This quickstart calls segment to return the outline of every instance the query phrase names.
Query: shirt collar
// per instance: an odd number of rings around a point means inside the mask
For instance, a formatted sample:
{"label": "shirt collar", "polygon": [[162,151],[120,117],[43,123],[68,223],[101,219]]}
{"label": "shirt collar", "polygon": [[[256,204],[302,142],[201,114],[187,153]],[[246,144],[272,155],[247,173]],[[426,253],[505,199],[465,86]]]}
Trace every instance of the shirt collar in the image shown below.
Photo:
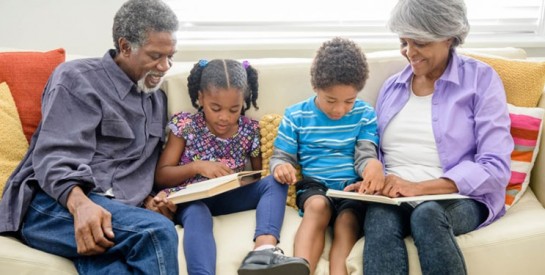
{"label": "shirt collar", "polygon": [[123,99],[132,91],[130,90],[136,89],[136,85],[122,69],[115,63],[114,58],[116,54],[115,50],[111,49],[103,56],[102,60],[102,64],[108,76],[111,80],[114,85],[117,92],[120,98]]}
{"label": "shirt collar", "polygon": [[440,78],[441,80],[451,82],[457,85],[460,85],[461,81],[460,80],[458,67],[460,66],[462,62],[460,57],[458,55],[454,49],[452,49],[450,53],[449,62],[449,63],[443,74]]}

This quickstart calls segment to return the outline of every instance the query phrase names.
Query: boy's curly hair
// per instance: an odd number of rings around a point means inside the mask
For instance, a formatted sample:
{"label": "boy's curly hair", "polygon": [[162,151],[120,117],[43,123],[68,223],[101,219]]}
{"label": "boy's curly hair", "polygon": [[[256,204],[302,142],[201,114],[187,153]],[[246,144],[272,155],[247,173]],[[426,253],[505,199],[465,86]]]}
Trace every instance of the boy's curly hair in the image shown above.
{"label": "boy's curly hair", "polygon": [[336,37],[331,40],[324,42],[318,50],[311,67],[311,84],[314,89],[325,89],[335,85],[351,85],[358,91],[362,90],[368,77],[369,71],[368,65],[364,54],[360,47],[350,40],[344,38]]}

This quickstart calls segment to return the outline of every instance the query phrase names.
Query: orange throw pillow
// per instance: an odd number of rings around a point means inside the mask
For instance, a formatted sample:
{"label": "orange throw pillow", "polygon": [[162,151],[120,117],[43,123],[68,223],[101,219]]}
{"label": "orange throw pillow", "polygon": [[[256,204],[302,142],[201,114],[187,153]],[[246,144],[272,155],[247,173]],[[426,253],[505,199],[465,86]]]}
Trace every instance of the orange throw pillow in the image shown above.
{"label": "orange throw pillow", "polygon": [[46,52],[0,52],[0,82],[6,82],[9,87],[18,112],[26,139],[29,143],[32,136],[38,125],[41,118],[41,97],[46,83],[53,70],[61,63],[65,61],[65,53],[64,49],[58,49]]}

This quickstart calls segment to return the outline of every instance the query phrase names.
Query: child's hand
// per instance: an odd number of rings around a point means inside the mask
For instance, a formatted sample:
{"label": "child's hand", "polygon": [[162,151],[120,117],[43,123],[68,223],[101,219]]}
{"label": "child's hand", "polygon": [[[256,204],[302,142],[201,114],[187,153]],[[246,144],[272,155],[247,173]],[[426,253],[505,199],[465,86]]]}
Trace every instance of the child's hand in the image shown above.
{"label": "child's hand", "polygon": [[362,185],[362,182],[360,181],[353,183],[346,186],[343,190],[344,191],[349,192],[353,192],[359,190],[361,185]]}
{"label": "child's hand", "polygon": [[168,201],[166,192],[162,191],[161,191],[154,197],[150,199],[145,199],[144,204],[145,208],[161,214],[168,218],[168,219],[172,220],[177,209],[176,205],[169,201]]}
{"label": "child's hand", "polygon": [[232,170],[226,165],[224,163],[212,161],[198,161],[198,174],[205,177],[210,179],[228,175],[234,173],[234,171]]}
{"label": "child's hand", "polygon": [[358,189],[357,189],[359,193],[369,194],[373,194],[380,193],[384,187],[385,181],[384,172],[383,174],[382,164],[379,160],[375,159],[368,160],[368,162],[363,171],[362,176],[363,179]]}
{"label": "child's hand", "polygon": [[275,167],[275,168],[273,172],[273,176],[277,182],[291,185],[296,183],[297,181],[296,174],[296,170],[291,164],[287,163],[283,163]]}

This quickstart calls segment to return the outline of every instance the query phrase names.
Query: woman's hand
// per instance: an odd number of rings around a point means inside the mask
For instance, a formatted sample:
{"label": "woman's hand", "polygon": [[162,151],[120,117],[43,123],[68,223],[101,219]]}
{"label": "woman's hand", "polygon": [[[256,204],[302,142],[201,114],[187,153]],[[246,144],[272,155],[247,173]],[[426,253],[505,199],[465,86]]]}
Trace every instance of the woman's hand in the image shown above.
{"label": "woman's hand", "polygon": [[296,174],[296,170],[291,164],[287,163],[282,163],[284,164],[277,165],[274,170],[273,172],[273,176],[275,180],[281,183],[292,185],[296,183],[297,181]]}
{"label": "woman's hand", "polygon": [[177,206],[168,200],[166,192],[161,191],[154,197],[148,196],[144,201],[144,206],[145,208],[161,214],[168,218],[168,219],[172,220],[177,209]]}
{"label": "woman's hand", "polygon": [[362,174],[363,179],[356,190],[360,193],[369,194],[373,194],[380,193],[384,187],[385,181],[384,173],[382,168],[382,164],[379,160],[375,159],[370,159],[366,165]]}
{"label": "woman's hand", "polygon": [[234,173],[234,171],[225,164],[220,162],[210,161],[198,161],[194,163],[197,165],[197,169],[198,173],[202,176],[210,179],[228,175]]}
{"label": "woman's hand", "polygon": [[415,196],[422,195],[421,189],[422,186],[413,182],[408,181],[396,175],[390,174],[385,176],[384,187],[381,193],[386,196],[391,197],[402,197]]}

